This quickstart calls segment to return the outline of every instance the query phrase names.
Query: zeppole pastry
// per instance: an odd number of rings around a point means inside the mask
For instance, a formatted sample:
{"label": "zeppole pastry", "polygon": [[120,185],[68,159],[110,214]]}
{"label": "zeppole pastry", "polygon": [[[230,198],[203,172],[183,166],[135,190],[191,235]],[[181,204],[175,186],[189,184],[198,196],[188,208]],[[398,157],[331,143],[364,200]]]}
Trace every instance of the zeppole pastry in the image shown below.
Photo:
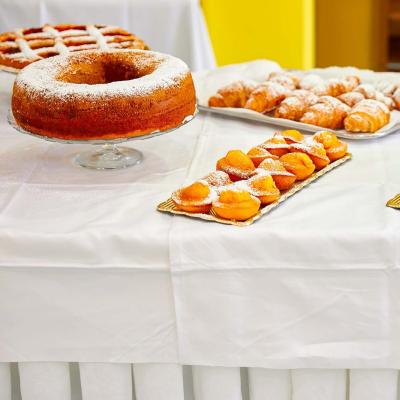
{"label": "zeppole pastry", "polygon": [[250,82],[242,81],[238,81],[223,87],[217,91],[217,94],[209,98],[208,103],[210,107],[224,107],[243,108],[248,100],[250,93],[254,90],[255,86]]}
{"label": "zeppole pastry", "polygon": [[272,177],[276,185],[279,190],[287,190],[292,187],[296,180],[296,176],[290,172],[287,171],[281,162],[282,161],[270,159],[266,159],[259,165],[259,169],[263,170]]}
{"label": "zeppole pastry", "polygon": [[279,158],[269,152],[264,148],[260,146],[256,146],[249,150],[247,154],[250,158],[255,166],[256,168],[263,161],[268,158],[277,159]]}
{"label": "zeppole pastry", "polygon": [[343,127],[343,123],[344,119],[347,115],[350,110],[350,108],[339,100],[333,97],[329,96],[322,96],[317,103],[309,107],[303,116],[299,121],[305,123],[332,129],[339,129]]}
{"label": "zeppole pastry", "polygon": [[324,148],[326,152],[327,157],[329,158],[331,162],[335,161],[343,157],[347,154],[347,147],[348,149],[347,143],[340,141],[334,133],[326,131],[319,131],[313,135],[312,139],[317,142],[321,144]]}
{"label": "zeppole pastry", "polygon": [[226,172],[218,170],[219,171],[213,171],[201,179],[205,181],[211,186],[216,187],[224,186],[232,183],[231,179],[230,179],[228,174]]}
{"label": "zeppole pastry", "polygon": [[260,146],[264,148],[272,154],[278,157],[279,157],[289,152],[290,147],[282,136],[278,134],[276,134],[276,135],[266,141],[260,145]]}
{"label": "zeppole pastry", "polygon": [[261,204],[265,205],[270,204],[278,200],[280,196],[280,192],[275,183],[271,175],[265,174],[260,174],[256,175],[248,180],[247,183],[250,189],[251,194],[256,197],[261,201]]}
{"label": "zeppole pastry", "polygon": [[294,152],[283,155],[280,159],[285,169],[295,175],[297,180],[304,180],[310,176],[315,170],[315,165],[307,154],[299,152]]}
{"label": "zeppole pastry", "polygon": [[251,195],[249,191],[233,188],[231,189],[227,188],[221,192],[218,200],[214,201],[212,207],[216,215],[224,219],[243,221],[248,219],[256,215],[262,202],[256,197]]}
{"label": "zeppole pastry", "polygon": [[245,108],[262,113],[264,113],[272,110],[289,94],[289,90],[285,87],[280,84],[275,82],[270,82],[268,81],[257,86],[255,90],[251,93],[245,105]]}
{"label": "zeppole pastry", "polygon": [[387,106],[381,102],[368,99],[370,100],[363,100],[356,104],[344,121],[345,129],[350,132],[375,132],[390,122],[390,112]]}
{"label": "zeppole pastry", "polygon": [[216,169],[226,172],[229,176],[232,181],[236,181],[246,179],[250,177],[255,174],[255,166],[249,156],[244,153],[240,150],[232,150],[228,152],[226,156],[217,161]]}
{"label": "zeppole pastry", "polygon": [[395,104],[396,108],[400,110],[400,87],[398,87],[394,92],[392,96],[392,98]]}
{"label": "zeppole pastry", "polygon": [[316,170],[319,170],[327,166],[331,162],[327,155],[324,146],[316,141],[311,139],[311,138],[301,143],[294,143],[291,147],[291,151],[304,153],[308,155],[315,166]]}
{"label": "zeppole pastry", "polygon": [[304,137],[302,133],[297,130],[293,130],[295,129],[291,130],[285,130],[281,132],[273,134],[275,135],[273,136],[282,136],[285,140],[287,144],[300,143],[304,140]]}
{"label": "zeppole pastry", "polygon": [[198,181],[189,186],[183,188],[178,190],[171,195],[172,199],[178,209],[184,211],[192,213],[207,213],[210,211],[212,202],[216,199],[217,195],[210,187],[207,182],[203,181]]}

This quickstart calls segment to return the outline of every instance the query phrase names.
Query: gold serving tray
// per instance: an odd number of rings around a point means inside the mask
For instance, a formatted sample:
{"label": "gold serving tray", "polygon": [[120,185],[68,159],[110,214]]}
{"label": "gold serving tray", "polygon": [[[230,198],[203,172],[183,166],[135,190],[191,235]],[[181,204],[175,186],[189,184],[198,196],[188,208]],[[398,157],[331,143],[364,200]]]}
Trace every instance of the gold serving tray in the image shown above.
{"label": "gold serving tray", "polygon": [[400,194],[397,194],[396,196],[389,200],[386,204],[386,206],[393,208],[400,209]]}
{"label": "gold serving tray", "polygon": [[182,215],[203,220],[238,226],[246,226],[250,225],[268,213],[290,197],[313,182],[314,181],[352,158],[352,156],[349,152],[346,156],[331,163],[323,169],[312,174],[310,177],[303,181],[298,182],[290,189],[281,193],[281,197],[274,203],[262,207],[256,215],[244,221],[229,220],[220,218],[215,214],[213,210],[208,214],[198,213],[190,213],[183,211],[177,209],[174,202],[171,198],[159,204],[157,208],[158,211],[165,212],[178,215]]}

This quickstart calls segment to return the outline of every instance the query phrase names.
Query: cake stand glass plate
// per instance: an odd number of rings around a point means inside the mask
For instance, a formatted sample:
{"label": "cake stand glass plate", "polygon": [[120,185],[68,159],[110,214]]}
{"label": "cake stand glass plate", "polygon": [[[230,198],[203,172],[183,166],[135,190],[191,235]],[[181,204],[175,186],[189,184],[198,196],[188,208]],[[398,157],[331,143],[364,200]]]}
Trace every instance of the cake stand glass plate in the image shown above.
{"label": "cake stand glass plate", "polygon": [[130,167],[141,163],[144,155],[139,151],[129,147],[121,147],[117,144],[128,141],[148,139],[168,133],[178,129],[191,121],[197,114],[197,108],[193,116],[186,117],[180,125],[174,128],[162,131],[156,131],[152,133],[133,137],[123,137],[110,140],[67,140],[39,135],[28,131],[19,126],[16,121],[10,108],[8,115],[8,121],[11,126],[19,132],[33,136],[43,140],[59,143],[68,144],[88,144],[100,146],[100,148],[79,153],[75,155],[73,161],[78,165],[87,168],[99,170],[114,169],[120,169]]}
{"label": "cake stand glass plate", "polygon": [[0,71],[8,72],[9,73],[18,74],[20,71],[20,69],[12,68],[14,67],[9,67],[4,65],[0,65]]}

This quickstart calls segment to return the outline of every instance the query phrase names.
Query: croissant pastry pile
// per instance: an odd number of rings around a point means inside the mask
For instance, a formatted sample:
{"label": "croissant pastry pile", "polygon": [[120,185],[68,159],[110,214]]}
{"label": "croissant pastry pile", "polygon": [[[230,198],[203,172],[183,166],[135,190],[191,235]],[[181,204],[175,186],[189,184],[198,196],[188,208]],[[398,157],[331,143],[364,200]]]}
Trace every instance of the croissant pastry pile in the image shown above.
{"label": "croissant pastry pile", "polygon": [[257,214],[260,208],[278,201],[282,193],[292,188],[297,181],[302,181],[310,177],[316,171],[321,170],[331,163],[347,155],[347,144],[339,140],[334,133],[323,131],[317,132],[313,137],[305,138],[298,130],[286,130],[275,134],[264,142],[252,148],[246,153],[237,149],[228,151],[226,155],[218,160],[216,164],[216,170],[193,183],[174,192],[171,197],[177,209],[189,213],[197,213],[206,214],[212,212],[220,218],[241,221],[248,219]]}
{"label": "croissant pastry pile", "polygon": [[400,87],[388,82],[382,81],[375,84],[361,83],[360,77],[351,75],[340,78],[324,79],[316,74],[308,74],[302,77],[288,71],[278,71],[270,74],[264,82],[257,84],[253,82],[238,81],[221,88],[214,96],[210,97],[208,103],[210,107],[227,107],[244,108],[261,113],[265,113],[276,118],[282,118],[318,126],[328,129],[345,129],[350,132],[375,132],[390,122],[390,111],[395,109],[400,110]]}

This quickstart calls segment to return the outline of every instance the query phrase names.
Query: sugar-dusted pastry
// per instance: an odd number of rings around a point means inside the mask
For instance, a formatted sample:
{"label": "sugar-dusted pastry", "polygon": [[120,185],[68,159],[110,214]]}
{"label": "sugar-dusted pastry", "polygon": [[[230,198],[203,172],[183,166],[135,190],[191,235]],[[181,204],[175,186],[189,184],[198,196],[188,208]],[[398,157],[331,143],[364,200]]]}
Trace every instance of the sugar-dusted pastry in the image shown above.
{"label": "sugar-dusted pastry", "polygon": [[383,80],[381,81],[379,81],[374,84],[375,89],[382,93],[384,95],[388,97],[392,96],[395,91],[397,88],[398,87],[394,84],[390,82]]}
{"label": "sugar-dusted pastry", "polygon": [[270,204],[278,200],[280,196],[280,192],[275,183],[272,177],[266,173],[256,175],[248,180],[247,183],[251,194],[259,199],[263,205]]}
{"label": "sugar-dusted pastry", "polygon": [[354,75],[350,75],[343,78],[342,81],[343,82],[345,86],[346,92],[350,92],[354,90],[360,83],[361,81],[359,77]]}
{"label": "sugar-dusted pastry", "polygon": [[275,134],[274,136],[263,143],[260,146],[264,148],[272,154],[279,157],[289,152],[290,147],[282,136],[278,134]]}
{"label": "sugar-dusted pastry", "polygon": [[226,156],[217,161],[216,169],[226,172],[229,176],[231,180],[235,182],[240,180],[247,179],[255,174],[255,166],[249,156],[244,153],[240,150],[232,150],[228,152]]}
{"label": "sugar-dusted pastry", "polygon": [[304,139],[304,137],[302,133],[297,130],[292,129],[290,130],[285,130],[281,132],[277,133],[275,133],[275,135],[280,136],[282,136],[285,140],[287,144],[297,143],[301,143]]}
{"label": "sugar-dusted pastry", "polygon": [[310,176],[315,170],[315,165],[307,154],[300,152],[294,152],[283,155],[280,159],[285,169],[295,175],[297,180],[304,180]]}
{"label": "sugar-dusted pastry", "polygon": [[251,110],[263,113],[273,110],[289,93],[288,89],[280,84],[275,82],[271,82],[267,81],[259,85],[255,89],[250,95],[244,107]]}
{"label": "sugar-dusted pastry", "polygon": [[216,95],[210,97],[208,103],[209,107],[225,107],[242,108],[246,103],[249,97],[250,93],[254,90],[255,86],[252,82],[242,81],[238,81],[230,84],[219,89]]}
{"label": "sugar-dusted pastry", "polygon": [[393,93],[392,98],[395,104],[395,106],[399,111],[400,109],[400,85]]}
{"label": "sugar-dusted pastry", "polygon": [[286,71],[277,71],[271,73],[268,78],[268,81],[278,83],[287,88],[290,90],[293,90],[297,88],[301,79],[298,76],[293,73]]}
{"label": "sugar-dusted pastry", "polygon": [[291,120],[298,121],[303,115],[306,110],[310,105],[315,104],[318,100],[318,96],[311,92],[303,89],[299,89],[301,90],[296,90],[289,94],[279,105],[275,110],[274,115],[277,118],[283,118]]}
{"label": "sugar-dusted pastry", "polygon": [[296,176],[290,172],[287,171],[279,160],[265,159],[259,166],[259,170],[262,170],[262,173],[266,173],[270,175],[273,179],[276,185],[279,190],[287,190],[292,187],[296,180]]}
{"label": "sugar-dusted pastry", "polygon": [[333,97],[329,96],[322,96],[317,103],[309,107],[303,116],[299,121],[305,123],[332,129],[339,129],[343,127],[343,123],[344,119],[347,115],[350,110],[350,108],[339,100]]}
{"label": "sugar-dusted pastry", "polygon": [[369,100],[364,100],[356,104],[344,121],[345,129],[350,132],[375,132],[390,122],[390,112],[388,108],[384,103],[375,100],[367,99]]}
{"label": "sugar-dusted pastry", "polygon": [[215,191],[210,188],[209,184],[205,181],[197,181],[189,186],[185,187],[174,192],[171,197],[175,204],[177,208],[183,211],[194,213],[207,213],[210,211],[212,202],[216,199],[217,195]]}
{"label": "sugar-dusted pastry", "polygon": [[385,104],[389,109],[390,110],[394,109],[396,105],[394,100],[390,97],[384,95],[384,94],[377,90],[375,88],[372,84],[362,84],[358,86],[353,90],[356,92],[362,93],[364,95],[365,99],[370,99],[379,101]]}
{"label": "sugar-dusted pastry", "polygon": [[348,148],[347,143],[340,141],[334,133],[327,131],[319,131],[313,135],[312,139],[317,142],[323,145],[327,155],[331,162],[335,161],[343,157],[347,154],[347,150]]}
{"label": "sugar-dusted pastry", "polygon": [[227,173],[223,171],[218,170],[210,173],[204,177],[203,176],[202,180],[206,181],[209,185],[215,187],[224,186],[232,183],[232,182]]}
{"label": "sugar-dusted pastry", "polygon": [[316,94],[319,95],[326,95],[328,92],[328,88],[326,82],[323,78],[316,74],[308,74],[302,78],[299,84],[300,88],[303,89],[311,91]]}
{"label": "sugar-dusted pastry", "polygon": [[300,152],[304,153],[308,155],[315,166],[316,170],[319,170],[327,166],[331,162],[327,155],[324,146],[320,143],[309,138],[301,143],[296,143],[292,144],[291,149],[292,152]]}
{"label": "sugar-dusted pastry", "polygon": [[215,214],[221,218],[239,221],[246,220],[257,214],[261,204],[260,200],[256,197],[251,195],[249,191],[233,188],[227,188],[222,191],[218,199],[214,201],[212,207]]}
{"label": "sugar-dusted pastry", "polygon": [[359,102],[364,99],[365,99],[365,97],[362,93],[358,92],[347,92],[337,97],[338,99],[350,107],[352,107]]}
{"label": "sugar-dusted pastry", "polygon": [[263,161],[268,158],[277,159],[278,159],[278,157],[272,154],[267,150],[261,146],[257,146],[250,149],[247,154],[250,158],[255,166],[256,168]]}

